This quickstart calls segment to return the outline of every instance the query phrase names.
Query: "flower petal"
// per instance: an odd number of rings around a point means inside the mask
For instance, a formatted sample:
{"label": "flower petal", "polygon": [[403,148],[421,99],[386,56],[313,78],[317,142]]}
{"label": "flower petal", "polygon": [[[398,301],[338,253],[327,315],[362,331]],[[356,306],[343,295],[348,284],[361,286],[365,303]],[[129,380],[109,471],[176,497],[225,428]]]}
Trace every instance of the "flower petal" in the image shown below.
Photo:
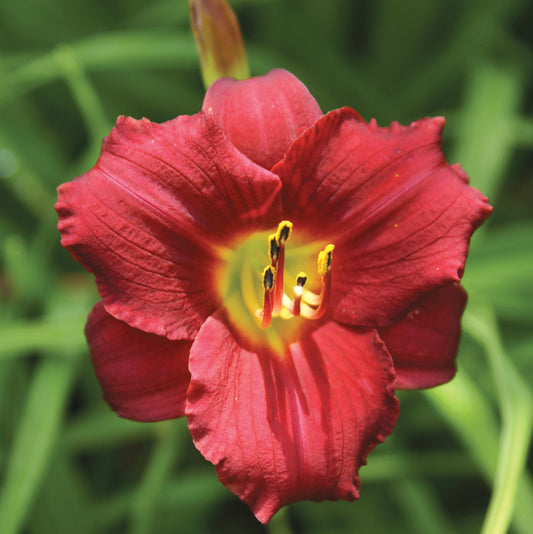
{"label": "flower petal", "polygon": [[219,80],[210,86],[205,97],[203,111],[212,114],[234,145],[253,161],[268,169],[281,160],[291,143],[323,114],[317,103],[302,82],[289,72],[281,69],[275,69],[264,76],[256,77],[241,81],[225,78]]}
{"label": "flower petal", "polygon": [[432,387],[445,383],[452,379],[456,371],[455,361],[461,332],[461,317],[466,304],[467,294],[459,283],[451,283],[425,295],[414,304],[405,318],[386,328],[379,329],[379,333],[392,356],[397,376],[395,385],[396,389],[416,389]]}
{"label": "flower petal", "polygon": [[328,322],[289,346],[285,355],[249,350],[240,345],[227,327],[221,314],[217,313],[203,325],[191,351],[190,362],[191,379],[186,410],[190,430],[196,446],[205,457],[215,464],[220,481],[248,504],[260,521],[266,523],[280,507],[296,500],[353,499],[358,497],[359,479],[357,474],[368,453],[392,431],[398,412],[398,405],[392,387],[395,377],[390,356],[374,330],[360,330]]}
{"label": "flower petal", "polygon": [[355,111],[345,108],[330,113],[321,119],[292,145],[283,161],[272,168],[283,180],[284,217],[292,221],[296,232],[306,232],[314,239],[335,244],[332,272],[332,288],[329,317],[344,323],[369,326],[386,326],[406,313],[409,306],[422,294],[449,282],[458,281],[462,275],[471,235],[491,212],[485,197],[466,183],[466,174],[456,165],[446,165],[440,146],[441,133],[445,121],[441,118],[423,119],[405,127],[394,122],[389,128],[379,128],[375,122],[365,123]]}
{"label": "flower petal", "polygon": [[188,358],[192,342],[188,341],[171,341],[165,338],[137,330],[114,318],[106,312],[102,302],[98,302],[95,306],[89,316],[85,330],[96,375],[103,389],[104,397],[112,409],[122,417],[138,421],[157,421],[184,416],[186,393],[190,379],[188,368]]}
{"label": "flower petal", "polygon": [[257,227],[264,230],[279,221],[279,178],[251,162],[236,149],[212,120],[201,113],[192,117],[182,116],[162,124],[122,117],[103,144],[102,153],[95,167],[80,178],[60,186],[57,208],[63,246],[69,248],[74,257],[96,276],[97,285],[108,312],[136,328],[174,339],[193,339],[202,323],[218,307],[217,294],[213,289],[217,260],[215,246],[228,246],[238,233]]}

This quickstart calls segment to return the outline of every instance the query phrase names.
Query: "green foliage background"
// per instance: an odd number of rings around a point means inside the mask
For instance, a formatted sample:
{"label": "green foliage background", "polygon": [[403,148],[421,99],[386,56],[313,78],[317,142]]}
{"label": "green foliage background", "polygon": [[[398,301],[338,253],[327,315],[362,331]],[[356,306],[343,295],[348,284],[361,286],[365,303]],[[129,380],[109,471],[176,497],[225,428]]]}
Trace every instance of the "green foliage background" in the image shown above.
{"label": "green foliage background", "polygon": [[53,207],[56,186],[93,166],[102,140],[120,113],[160,121],[200,110],[203,90],[184,0],[0,0],[0,483],[0,530],[1,534],[184,533],[410,533],[504,533],[531,534],[533,527],[533,482],[526,468],[532,421],[533,353],[533,234],[532,3],[525,0],[238,0],[231,1],[242,23],[253,73],[260,74],[282,65],[305,82],[325,111],[348,104],[383,125],[397,119],[405,124],[424,115],[446,115],[445,150],[449,162],[460,161],[476,186],[489,196],[496,209],[488,224],[475,236],[464,282],[470,294],[456,379],[446,386],[423,392],[400,392],[402,411],[395,433],[369,456],[369,465],[361,470],[362,498],[356,503],[298,503],[280,512],[266,529],[256,522],[247,508],[218,483],[214,470],[194,449],[183,420],[147,425],[121,420],[107,409],[92,370],[82,332],[86,315],[97,298],[92,280],[60,246]]}

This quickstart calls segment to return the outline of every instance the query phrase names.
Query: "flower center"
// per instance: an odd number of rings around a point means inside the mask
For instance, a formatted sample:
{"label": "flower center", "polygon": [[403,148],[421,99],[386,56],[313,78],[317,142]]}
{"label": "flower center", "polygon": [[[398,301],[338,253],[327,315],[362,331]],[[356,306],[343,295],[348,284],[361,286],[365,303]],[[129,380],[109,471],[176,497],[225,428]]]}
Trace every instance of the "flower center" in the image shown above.
{"label": "flower center", "polygon": [[260,232],[248,236],[229,249],[220,250],[224,265],[220,273],[217,285],[229,319],[233,326],[250,342],[269,345],[278,351],[297,337],[307,322],[322,317],[326,311],[331,285],[331,270],[334,245],[292,237],[293,224],[289,221],[281,221],[275,234]]}

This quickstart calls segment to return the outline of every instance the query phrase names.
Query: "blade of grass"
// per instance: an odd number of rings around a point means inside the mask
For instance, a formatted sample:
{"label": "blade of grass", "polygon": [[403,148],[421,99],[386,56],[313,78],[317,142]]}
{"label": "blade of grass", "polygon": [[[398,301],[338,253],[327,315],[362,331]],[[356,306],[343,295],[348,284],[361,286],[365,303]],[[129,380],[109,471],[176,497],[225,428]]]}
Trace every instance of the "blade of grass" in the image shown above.
{"label": "blade of grass", "polygon": [[289,512],[289,507],[284,507],[276,513],[266,527],[268,534],[291,534],[292,530],[290,525],[288,516]]}
{"label": "blade of grass", "polygon": [[514,71],[502,69],[490,64],[482,64],[473,71],[467,91],[457,138],[457,147],[453,154],[453,161],[459,161],[470,176],[472,184],[478,188],[493,201],[505,176],[504,172],[510,160],[515,143],[515,134],[514,121],[516,117],[517,109],[522,97],[522,85],[519,76]]}
{"label": "blade of grass", "polygon": [[[39,177],[24,167],[20,160],[20,155],[14,150],[8,148],[9,152],[17,163],[14,171],[4,182],[7,188],[15,198],[19,200],[26,209],[33,215],[38,218],[43,217],[45,211],[50,209],[54,202],[55,198],[48,190]],[[1,125],[0,128],[0,143],[2,143],[2,139],[7,136],[2,131]]]}
{"label": "blade of grass", "polygon": [[364,469],[361,475],[362,480],[365,484],[389,482],[408,477],[418,478],[423,477],[429,477],[433,478],[442,477],[448,478],[473,475],[476,471],[471,462],[467,460],[462,452],[452,452],[445,450],[432,452],[418,452],[414,454],[408,454],[404,452],[384,453],[376,452],[369,463]]}
{"label": "blade of grass", "polygon": [[88,499],[84,493],[68,456],[62,447],[58,446],[53,455],[47,475],[43,482],[42,489],[38,498],[28,526],[31,534],[84,534],[90,534],[94,532],[94,518]]}
{"label": "blade of grass", "polygon": [[518,146],[531,149],[533,146],[533,121],[529,118],[522,117],[518,117],[515,121],[513,127],[515,133],[515,137]]}
{"label": "blade of grass", "polygon": [[169,477],[172,470],[173,464],[179,451],[180,440],[187,431],[186,420],[183,418],[179,420],[168,422],[159,426],[159,430],[164,433],[154,448],[142,480],[138,486],[135,497],[131,502],[130,514],[132,534],[149,534],[153,532],[152,521],[156,513],[160,495],[163,490],[163,486]]}
{"label": "blade of grass", "polygon": [[30,351],[39,349],[44,350],[66,349],[75,354],[85,347],[86,343],[83,333],[84,324],[86,319],[86,314],[80,314],[69,317],[68,322],[61,318],[30,321],[16,321],[0,324],[0,337],[2,341],[0,348],[0,359],[16,357],[20,355],[27,355]]}
{"label": "blade of grass", "polygon": [[[156,510],[160,512],[172,511],[179,516],[186,514],[191,518],[205,517],[206,511],[212,508],[216,503],[228,498],[228,493],[224,486],[217,481],[212,472],[195,470],[191,473],[185,473],[176,478],[165,483],[160,493]],[[94,516],[98,532],[109,531],[114,532],[113,526],[119,523],[129,512],[135,495],[130,489],[98,502],[94,508]]]}
{"label": "blade of grass", "polygon": [[518,223],[508,224],[491,230],[490,239],[485,239],[482,246],[477,246],[475,252],[470,258],[463,282],[469,293],[473,302],[476,297],[488,300],[500,318],[511,318],[522,322],[531,320],[531,303],[533,299],[533,279],[531,273],[533,262],[533,224],[524,221]]}
{"label": "blade of grass", "polygon": [[149,441],[153,436],[155,426],[140,423],[121,418],[109,409],[105,408],[94,412],[90,412],[73,420],[63,434],[63,444],[69,452],[78,453],[106,449],[140,441]]}
{"label": "blade of grass", "polygon": [[493,412],[474,381],[469,377],[464,369],[460,369],[455,378],[449,384],[422,392],[433,405],[449,423],[463,441],[473,457],[490,480],[493,474],[493,467],[497,461],[497,442],[498,428]]}
{"label": "blade of grass", "polygon": [[452,534],[457,531],[454,528],[431,487],[427,484],[420,480],[407,478],[400,481],[396,480],[390,488],[401,509],[408,519],[413,533],[417,532],[424,534],[431,532],[431,534]]}
{"label": "blade of grass", "polygon": [[[507,530],[512,516],[520,481],[525,464],[533,427],[533,396],[505,353],[499,334],[499,330],[493,311],[487,306],[479,306],[475,308],[471,307],[465,314],[463,321],[465,330],[483,346],[486,352],[498,393],[502,422],[499,456],[494,482],[493,493],[483,528],[482,534],[504,534]],[[529,526],[533,524],[530,517]]]}
{"label": "blade of grass", "polygon": [[[440,52],[431,55],[426,62],[420,64],[417,71],[413,71],[397,96],[396,100],[398,107],[418,109],[438,100],[446,97],[446,92],[455,89],[462,81],[465,72],[471,71],[471,65],[477,65],[489,46],[493,46],[494,40],[498,38],[500,25],[511,17],[521,0],[504,3],[498,0],[486,2],[483,11],[474,3],[465,4],[458,14],[450,31],[450,36]],[[491,109],[486,112],[490,116]]]}
{"label": "blade of grass", "polygon": [[59,432],[63,411],[67,400],[75,369],[74,361],[66,359],[50,358],[41,361],[36,370],[29,389],[24,410],[13,440],[3,487],[0,497],[0,533],[5,534],[15,534],[21,530],[40,487],[48,465],[51,454]]}
{"label": "blade of grass", "polygon": [[[84,70],[127,70],[143,68],[172,67],[173,69],[186,66],[197,66],[197,56],[192,38],[188,33],[181,35],[176,32],[165,34],[153,31],[124,31],[92,36],[70,44]],[[63,76],[63,70],[52,51],[27,62],[13,72],[4,76],[0,83],[0,103],[13,98],[19,98],[29,91]]]}
{"label": "blade of grass", "polygon": [[66,44],[58,47],[54,50],[54,56],[62,71],[65,79],[69,87],[81,113],[89,136],[90,143],[94,149],[99,147],[104,136],[108,133],[111,128],[99,99],[84,71],[76,54],[71,46]]}
{"label": "blade of grass", "polygon": [[12,437],[17,426],[28,386],[28,376],[26,366],[20,366],[16,360],[8,360],[0,361],[0,473],[4,474],[8,458],[8,452],[11,446],[12,441]]}
{"label": "blade of grass", "polygon": [[[464,444],[473,459],[477,463],[488,483],[492,485],[495,479],[498,462],[499,452],[498,448],[499,438],[498,425],[489,403],[485,398],[473,380],[469,377],[464,369],[461,369],[452,382],[440,387],[422,392],[447,422]],[[524,475],[521,482],[514,512],[514,525],[520,534],[529,534],[533,522],[533,511],[530,506],[533,501],[533,485],[530,478]]]}

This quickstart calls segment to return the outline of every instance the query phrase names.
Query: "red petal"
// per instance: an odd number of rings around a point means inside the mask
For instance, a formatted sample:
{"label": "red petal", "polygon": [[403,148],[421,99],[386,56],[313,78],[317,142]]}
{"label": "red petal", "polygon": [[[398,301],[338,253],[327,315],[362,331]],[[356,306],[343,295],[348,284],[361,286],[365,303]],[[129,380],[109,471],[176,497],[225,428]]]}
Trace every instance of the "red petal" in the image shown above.
{"label": "red petal", "polygon": [[306,231],[312,239],[335,243],[332,272],[331,317],[338,321],[356,325],[386,325],[405,314],[408,306],[424,293],[451,281],[458,281],[462,275],[471,234],[492,211],[485,197],[466,184],[466,175],[459,167],[446,165],[440,146],[443,118],[424,119],[403,127],[396,123],[387,128],[378,128],[375,122],[366,123],[349,107],[330,113],[321,119],[291,146],[284,160],[273,169],[283,180],[284,217],[292,221],[296,232]]}
{"label": "red petal", "polygon": [[425,295],[413,305],[406,318],[388,327],[379,330],[380,335],[392,356],[397,376],[395,387],[399,389],[416,389],[432,387],[445,383],[452,379],[456,371],[455,363],[461,330],[461,318],[467,299],[466,293],[460,284],[452,283]]}
{"label": "red petal", "polygon": [[103,389],[105,401],[122,417],[138,421],[156,421],[184,416],[186,393],[190,379],[188,368],[188,357],[192,342],[188,341],[170,341],[163,337],[145,333],[115,319],[106,312],[101,301],[91,310],[86,327],[86,333],[96,374]]}
{"label": "red petal", "polygon": [[255,228],[270,228],[279,221],[280,208],[278,191],[281,186],[278,177],[254,164],[233,147],[215,123],[202,114],[191,117],[183,116],[162,124],[122,117],[103,144],[102,153],[95,167],[82,177],[61,186],[57,206],[62,242],[87,269],[95,273],[99,290],[108,312],[136,328],[174,339],[194,337],[202,323],[218,306],[217,295],[213,288],[217,256],[213,245],[229,246],[236,234]]}
{"label": "red petal", "polygon": [[215,464],[220,481],[248,504],[260,521],[266,523],[280,507],[296,500],[353,499],[358,497],[359,479],[357,473],[371,449],[392,431],[398,412],[398,405],[392,389],[394,378],[390,356],[374,330],[359,330],[329,322],[288,347],[286,355],[250,351],[240,346],[226,326],[220,314],[214,314],[202,327],[191,351],[190,362],[191,379],[186,410],[190,429],[196,446],[205,457]]}
{"label": "red petal", "polygon": [[227,78],[219,80],[210,86],[204,100],[203,111],[212,114],[235,146],[256,163],[268,169],[282,159],[290,144],[322,115],[320,108],[303,83],[286,70],[276,69],[264,76],[238,81]]}

